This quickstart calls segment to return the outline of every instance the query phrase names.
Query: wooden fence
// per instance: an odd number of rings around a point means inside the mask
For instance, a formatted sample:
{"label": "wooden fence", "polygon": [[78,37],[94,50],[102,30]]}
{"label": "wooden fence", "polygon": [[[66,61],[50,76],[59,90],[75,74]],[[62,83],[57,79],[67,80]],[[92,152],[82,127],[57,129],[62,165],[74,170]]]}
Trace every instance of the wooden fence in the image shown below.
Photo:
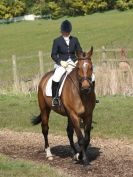
{"label": "wooden fence", "polygon": [[[13,88],[15,91],[19,91],[20,89],[20,82],[24,80],[20,78],[19,77],[19,73],[21,69],[18,70],[18,60],[21,60],[21,58],[26,59],[26,58],[29,59],[34,57],[37,59],[35,59],[38,64],[38,73],[35,74],[38,75],[39,78],[46,72],[53,68],[53,63],[50,57],[50,53],[45,53],[39,50],[38,55],[34,56],[22,57],[17,57],[16,55],[12,55],[12,62],[13,84]],[[103,45],[101,49],[94,50],[94,55],[100,56],[95,61],[97,61],[97,63],[95,62],[95,65],[105,63],[103,64],[107,64],[109,62],[116,62],[118,65],[118,67],[120,63],[126,63],[126,65],[130,65],[131,61],[133,61],[131,57],[129,60],[128,56],[127,58],[128,52],[132,52],[133,50],[129,49],[110,49],[106,49]],[[49,59],[49,62],[47,62],[44,60],[46,57],[46,55]],[[35,77],[33,75],[33,78],[27,78],[26,80],[30,81],[31,80]],[[0,74],[0,77],[2,77],[2,74]],[[31,66],[29,65],[28,67],[30,68]],[[0,62],[2,61],[1,59]],[[109,54],[110,56],[109,58]],[[38,59],[38,63],[37,61]],[[45,67],[45,71],[44,69]],[[34,71],[34,68],[33,69]]]}

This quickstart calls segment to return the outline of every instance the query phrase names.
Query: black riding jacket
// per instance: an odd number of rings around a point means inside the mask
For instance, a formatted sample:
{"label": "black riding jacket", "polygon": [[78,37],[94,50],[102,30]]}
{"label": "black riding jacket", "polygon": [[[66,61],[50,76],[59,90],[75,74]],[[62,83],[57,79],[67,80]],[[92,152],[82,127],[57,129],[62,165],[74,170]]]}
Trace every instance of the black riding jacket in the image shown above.
{"label": "black riding jacket", "polygon": [[66,42],[63,37],[64,36],[61,36],[59,37],[55,39],[54,38],[53,45],[51,55],[52,59],[54,60],[56,64],[60,65],[60,62],[61,60],[66,61],[70,58],[75,62],[76,60],[76,53],[77,51],[82,52],[82,49],[79,42],[77,38],[72,36],[69,37],[70,41],[69,40],[69,44],[68,46]]}

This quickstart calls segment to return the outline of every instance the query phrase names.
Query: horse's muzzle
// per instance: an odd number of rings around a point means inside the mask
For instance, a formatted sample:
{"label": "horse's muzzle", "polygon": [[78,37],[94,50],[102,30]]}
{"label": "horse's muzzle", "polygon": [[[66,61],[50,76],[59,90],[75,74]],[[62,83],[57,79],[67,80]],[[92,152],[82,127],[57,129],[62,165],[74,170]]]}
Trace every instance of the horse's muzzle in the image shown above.
{"label": "horse's muzzle", "polygon": [[91,87],[82,87],[81,90],[81,92],[85,94],[89,94],[91,91]]}

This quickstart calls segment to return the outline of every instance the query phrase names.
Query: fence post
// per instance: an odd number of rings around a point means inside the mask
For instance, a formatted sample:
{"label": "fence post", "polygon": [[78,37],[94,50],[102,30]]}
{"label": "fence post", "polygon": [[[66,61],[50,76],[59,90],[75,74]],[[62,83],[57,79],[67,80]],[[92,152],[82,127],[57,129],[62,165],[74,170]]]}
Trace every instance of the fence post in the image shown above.
{"label": "fence post", "polygon": [[40,73],[41,77],[44,73],[44,69],[43,60],[43,52],[41,51],[39,51],[39,59]]}
{"label": "fence post", "polygon": [[13,69],[12,67],[13,71],[13,83],[14,81],[13,87],[15,91],[18,91],[19,86],[19,82],[17,74],[17,70],[16,57],[15,55],[12,55],[12,63]]}
{"label": "fence post", "polygon": [[106,62],[106,51],[105,46],[102,46],[102,62]]}

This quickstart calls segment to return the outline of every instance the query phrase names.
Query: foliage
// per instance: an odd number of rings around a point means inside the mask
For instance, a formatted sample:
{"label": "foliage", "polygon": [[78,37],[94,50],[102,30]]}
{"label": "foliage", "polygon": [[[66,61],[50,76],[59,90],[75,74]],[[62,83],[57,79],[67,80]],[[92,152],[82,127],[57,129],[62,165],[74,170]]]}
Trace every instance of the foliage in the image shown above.
{"label": "foliage", "polygon": [[83,0],[72,0],[74,1],[68,0],[66,0],[64,1],[65,5],[65,10],[64,8],[65,12],[66,15],[74,16],[81,15],[85,15],[86,13],[86,9],[87,11],[86,6],[87,5],[85,5]]}
{"label": "foliage", "polygon": [[124,11],[122,10],[127,10],[128,8],[128,3],[122,0],[118,0],[116,4],[116,6],[119,10]]}
{"label": "foliage", "polygon": [[41,2],[35,3],[31,8],[31,13],[35,14],[36,15],[42,15],[43,13],[42,14],[44,7],[45,9],[45,4],[42,0]]}
{"label": "foliage", "polygon": [[107,10],[108,6],[107,2],[105,1],[107,0],[101,1],[103,0],[94,0],[92,1],[88,1],[87,6],[87,12],[89,13],[93,13],[99,11],[103,11]]}
{"label": "foliage", "polygon": [[23,1],[17,0],[10,0],[12,1],[6,0],[2,0],[0,3],[0,19],[9,19],[13,17],[19,16],[24,14],[25,10],[25,3],[21,2]]}
{"label": "foliage", "polygon": [[57,3],[53,2],[49,2],[48,5],[49,10],[52,18],[54,19],[58,18],[62,16],[61,13],[62,15],[62,9],[61,8]]}
{"label": "foliage", "polygon": [[116,9],[114,8],[121,10],[121,11],[133,8],[133,0],[57,0],[59,1],[55,0],[1,0],[0,5],[0,18],[10,18],[24,14],[28,14],[32,13],[36,15],[51,15],[52,19],[59,18],[65,15],[70,16],[75,16],[84,15],[96,12],[102,12],[107,10]]}
{"label": "foliage", "polygon": [[116,4],[116,8],[122,11],[127,10],[133,8],[133,0],[118,0]]}

